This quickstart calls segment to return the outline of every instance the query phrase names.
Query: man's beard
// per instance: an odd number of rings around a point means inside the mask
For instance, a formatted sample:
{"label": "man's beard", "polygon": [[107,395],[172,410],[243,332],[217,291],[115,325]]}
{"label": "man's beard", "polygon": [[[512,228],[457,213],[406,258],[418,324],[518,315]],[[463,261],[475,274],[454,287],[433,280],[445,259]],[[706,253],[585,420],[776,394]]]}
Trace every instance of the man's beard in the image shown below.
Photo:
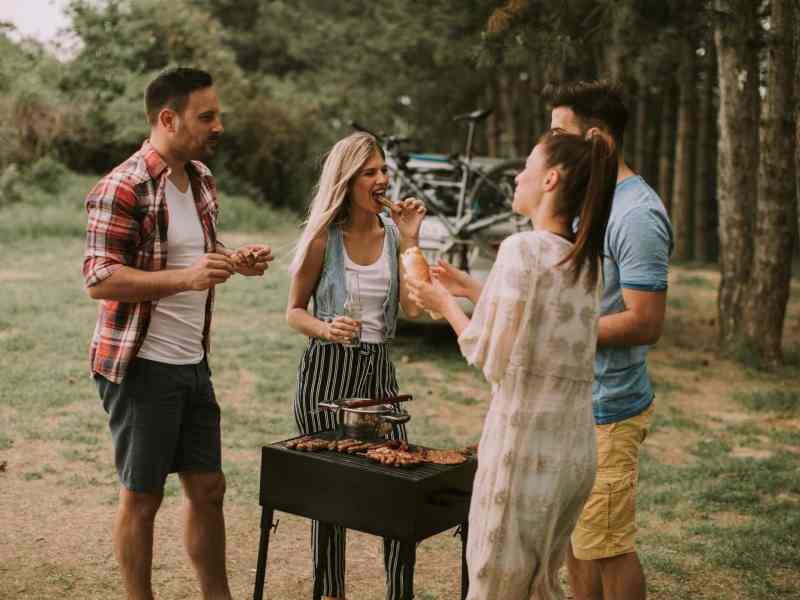
{"label": "man's beard", "polygon": [[207,138],[201,143],[196,144],[191,147],[187,153],[190,160],[201,160],[208,159],[214,156],[215,152],[215,146],[219,139],[219,136],[213,136]]}

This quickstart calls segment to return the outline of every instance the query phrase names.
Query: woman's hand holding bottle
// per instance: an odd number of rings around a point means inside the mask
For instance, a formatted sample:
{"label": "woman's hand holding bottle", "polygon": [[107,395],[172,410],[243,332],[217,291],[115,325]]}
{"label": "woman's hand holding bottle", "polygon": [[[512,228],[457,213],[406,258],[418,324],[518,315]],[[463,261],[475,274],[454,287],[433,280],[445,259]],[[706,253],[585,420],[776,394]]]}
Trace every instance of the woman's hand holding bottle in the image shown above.
{"label": "woman's hand holding bottle", "polygon": [[359,334],[360,328],[360,322],[352,318],[345,316],[337,316],[332,321],[324,322],[324,328],[320,337],[326,341],[343,344],[350,344],[355,337]]}

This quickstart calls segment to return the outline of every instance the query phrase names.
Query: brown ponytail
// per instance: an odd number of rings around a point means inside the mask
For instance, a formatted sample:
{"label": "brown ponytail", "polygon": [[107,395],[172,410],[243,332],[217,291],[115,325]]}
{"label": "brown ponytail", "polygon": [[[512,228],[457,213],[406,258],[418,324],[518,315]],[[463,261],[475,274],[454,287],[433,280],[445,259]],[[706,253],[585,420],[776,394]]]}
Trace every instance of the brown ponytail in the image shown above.
{"label": "brown ponytail", "polygon": [[561,214],[565,214],[571,224],[578,218],[578,224],[574,246],[559,264],[571,263],[575,282],[587,266],[589,270],[589,280],[592,286],[596,284],[599,276],[604,248],[605,233],[615,189],[618,170],[618,157],[615,147],[603,135],[597,134],[588,139],[576,135],[560,133],[546,133],[539,142],[545,145],[548,168],[558,167],[563,173],[563,187],[557,201]]}

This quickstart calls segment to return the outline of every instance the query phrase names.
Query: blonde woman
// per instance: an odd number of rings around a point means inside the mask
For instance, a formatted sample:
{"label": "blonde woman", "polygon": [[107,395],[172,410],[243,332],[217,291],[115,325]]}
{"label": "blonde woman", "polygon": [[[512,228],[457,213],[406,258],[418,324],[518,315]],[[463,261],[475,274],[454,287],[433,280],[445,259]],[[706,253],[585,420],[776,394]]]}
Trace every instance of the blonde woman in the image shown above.
{"label": "blonde woman", "polygon": [[[333,429],[335,424],[330,414],[318,411],[318,403],[349,397],[379,398],[397,394],[398,386],[388,347],[394,336],[399,306],[411,318],[420,312],[409,297],[399,253],[416,244],[425,209],[420,201],[410,198],[396,204],[387,218],[379,201],[389,185],[383,151],[373,136],[359,131],[338,141],[328,154],[290,270],[291,278],[287,315],[289,325],[310,338],[299,365],[294,412],[299,431],[304,434]],[[316,521],[311,524],[315,587],[328,600],[345,598],[345,530],[340,527],[321,527]],[[384,556],[387,578],[386,598],[390,600],[410,600],[414,550],[391,540],[384,540]],[[348,273],[358,273],[362,316],[360,322],[343,315]],[[392,433],[393,439],[407,439],[404,426],[396,426]],[[360,326],[360,344],[353,346],[348,345],[357,333]],[[309,302],[313,296],[313,310],[309,310]]]}

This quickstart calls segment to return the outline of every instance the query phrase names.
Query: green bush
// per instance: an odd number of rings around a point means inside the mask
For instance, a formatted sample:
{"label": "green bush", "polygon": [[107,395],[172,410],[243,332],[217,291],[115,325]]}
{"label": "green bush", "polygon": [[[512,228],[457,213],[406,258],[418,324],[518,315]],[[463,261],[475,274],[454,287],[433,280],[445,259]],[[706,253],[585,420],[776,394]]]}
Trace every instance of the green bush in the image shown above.
{"label": "green bush", "polygon": [[25,180],[32,186],[37,187],[45,192],[53,194],[57,193],[70,173],[66,166],[57,160],[49,156],[44,156],[29,167],[24,174]]}
{"label": "green bush", "polygon": [[257,95],[242,105],[240,110],[229,117],[220,159],[224,171],[248,182],[258,193],[257,200],[279,207],[289,208],[298,213],[304,212],[309,191],[316,175],[306,159],[313,153],[310,142],[313,137],[309,123],[314,121],[299,108],[290,108],[266,95]]}
{"label": "green bush", "polygon": [[[7,204],[0,201],[0,239],[7,241],[22,239],[36,239],[46,237],[79,237],[84,235],[86,220],[84,209],[84,200],[87,193],[96,180],[96,176],[78,175],[60,167],[56,161],[45,161],[40,164],[36,163],[26,170],[17,170],[8,186],[15,197],[15,202]],[[34,171],[40,175],[39,179],[33,176]],[[37,170],[32,169],[38,164]]]}
{"label": "green bush", "polygon": [[0,168],[0,208],[20,201],[22,196],[19,184],[20,182],[20,174],[18,166],[12,163]]}
{"label": "green bush", "polygon": [[49,156],[45,156],[26,167],[22,168],[16,163],[12,163],[0,169],[0,207],[22,202],[38,205],[47,203],[45,197],[61,192],[65,184],[72,174],[64,165],[57,160]]}
{"label": "green bush", "polygon": [[280,227],[293,227],[297,222],[297,217],[288,210],[277,208],[261,203],[256,202],[250,198],[239,195],[230,195],[221,193],[219,199],[219,229],[223,232],[239,231],[244,232],[257,232]]}
{"label": "green bush", "polygon": [[[13,164],[0,173],[0,238],[4,241],[50,237],[65,238],[83,237],[85,233],[86,217],[84,205],[86,194],[99,179],[100,175],[79,175],[70,171],[55,159],[47,158],[36,162],[24,171]],[[275,228],[294,227],[298,221],[296,215],[287,209],[276,208],[254,200],[246,194],[232,194],[221,192],[219,198],[219,225],[222,232],[257,232]]]}

